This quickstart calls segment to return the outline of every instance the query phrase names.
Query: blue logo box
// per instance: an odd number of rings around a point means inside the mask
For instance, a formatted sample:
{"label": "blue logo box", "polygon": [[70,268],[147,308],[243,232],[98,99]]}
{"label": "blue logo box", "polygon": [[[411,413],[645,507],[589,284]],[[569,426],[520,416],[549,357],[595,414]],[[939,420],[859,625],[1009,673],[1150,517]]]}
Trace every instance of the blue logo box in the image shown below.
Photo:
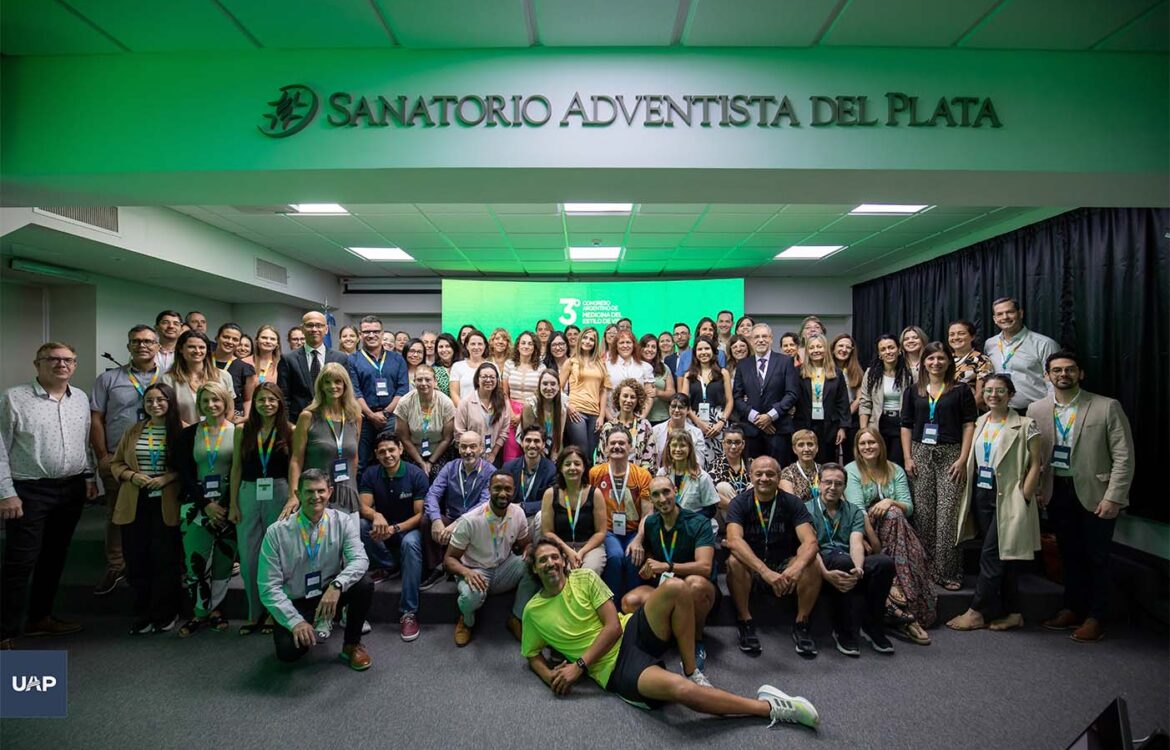
{"label": "blue logo box", "polygon": [[31,651],[9,650],[0,652],[0,718],[64,718],[67,714],[67,651]]}

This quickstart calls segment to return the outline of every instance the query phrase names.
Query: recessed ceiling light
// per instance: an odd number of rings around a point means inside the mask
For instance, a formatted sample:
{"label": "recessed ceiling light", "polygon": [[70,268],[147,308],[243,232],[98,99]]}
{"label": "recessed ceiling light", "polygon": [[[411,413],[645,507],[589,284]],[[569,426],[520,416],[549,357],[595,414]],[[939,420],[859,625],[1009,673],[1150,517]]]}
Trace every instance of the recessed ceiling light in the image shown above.
{"label": "recessed ceiling light", "polygon": [[349,213],[345,208],[338,204],[334,203],[304,203],[300,204],[289,204],[295,214],[300,215],[348,215]]}
{"label": "recessed ceiling light", "polygon": [[910,215],[918,213],[932,207],[928,205],[873,204],[862,204],[850,211],[850,215]]}
{"label": "recessed ceiling light", "polygon": [[774,259],[817,259],[825,257],[846,247],[842,245],[826,245],[824,246],[792,246],[776,255]]}
{"label": "recessed ceiling light", "polygon": [[629,215],[632,211],[633,203],[563,203],[564,212],[568,215]]}
{"label": "recessed ceiling light", "polygon": [[398,247],[351,247],[346,249],[362,258],[373,261],[414,261],[414,258]]}
{"label": "recessed ceiling light", "polygon": [[573,261],[617,261],[623,249],[619,246],[615,247],[583,246],[585,247],[569,247],[569,259]]}

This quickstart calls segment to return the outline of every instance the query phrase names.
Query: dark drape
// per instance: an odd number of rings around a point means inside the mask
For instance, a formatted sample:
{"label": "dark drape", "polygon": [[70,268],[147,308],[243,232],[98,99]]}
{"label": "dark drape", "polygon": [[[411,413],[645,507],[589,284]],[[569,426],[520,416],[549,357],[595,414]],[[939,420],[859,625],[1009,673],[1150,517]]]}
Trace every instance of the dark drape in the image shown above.
{"label": "dark drape", "polygon": [[947,323],[963,317],[976,324],[976,345],[997,331],[992,322],[992,301],[1002,296],[1014,296],[1021,302],[1026,327],[1051,337],[1079,354],[1087,390],[1119,399],[1132,424],[1136,446],[1136,471],[1129,512],[1165,522],[1169,515],[1165,480],[1170,418],[1170,239],[1170,209],[1154,209],[1083,208],[853,287],[853,329],[863,361],[873,355],[876,336],[887,331],[896,335],[906,324],[919,324],[932,340],[945,340]]}

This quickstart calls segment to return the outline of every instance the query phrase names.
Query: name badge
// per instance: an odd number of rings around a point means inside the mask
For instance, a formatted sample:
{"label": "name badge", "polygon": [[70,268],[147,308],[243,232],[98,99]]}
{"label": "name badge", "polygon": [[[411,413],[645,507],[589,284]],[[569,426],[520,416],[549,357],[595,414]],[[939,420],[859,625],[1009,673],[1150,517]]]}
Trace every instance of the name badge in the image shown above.
{"label": "name badge", "polygon": [[623,512],[614,512],[612,519],[612,527],[613,533],[617,536],[626,536],[626,514]]}
{"label": "name badge", "polygon": [[931,423],[924,424],[921,443],[925,445],[938,445],[939,428],[937,424]]}
{"label": "name badge", "polygon": [[1063,469],[1067,470],[1071,468],[1071,446],[1062,446],[1058,445],[1054,446],[1051,464],[1052,468]]}
{"label": "name badge", "polygon": [[203,494],[206,499],[215,499],[222,496],[221,483],[221,479],[220,475],[209,475],[203,478]]}
{"label": "name badge", "polygon": [[429,439],[423,438],[421,442],[420,449],[421,455],[424,459],[429,458],[432,454],[432,452]]}
{"label": "name badge", "polygon": [[305,598],[312,598],[322,596],[322,577],[320,571],[306,573],[305,578]]}
{"label": "name badge", "polygon": [[148,416],[145,410],[140,407],[137,411],[137,419],[139,422],[144,421],[148,418]]}
{"label": "name badge", "polygon": [[551,437],[545,437],[545,454],[550,454],[553,446],[553,441]]}
{"label": "name badge", "polygon": [[153,489],[148,492],[148,498],[160,498],[162,495],[162,489]]}
{"label": "name badge", "polygon": [[698,415],[701,420],[705,422],[710,422],[711,414],[711,406],[709,402],[703,401],[698,406]]}
{"label": "name badge", "polygon": [[387,378],[375,378],[375,396],[388,396],[390,395]]}
{"label": "name badge", "polygon": [[338,459],[332,463],[332,474],[334,483],[349,481],[349,462],[343,459]]}
{"label": "name badge", "polygon": [[664,571],[660,576],[658,580],[659,585],[663,584],[668,579],[674,578],[674,573],[668,571]]}
{"label": "name badge", "polygon": [[256,480],[256,500],[261,501],[271,501],[274,497],[274,479],[270,478],[260,478]]}
{"label": "name badge", "polygon": [[976,485],[977,488],[991,490],[994,486],[994,472],[991,466],[979,466],[978,471]]}
{"label": "name badge", "polygon": [[819,421],[824,420],[824,416],[825,416],[823,404],[813,404],[811,411],[811,419]]}
{"label": "name badge", "polygon": [[491,434],[485,434],[484,439],[485,447],[485,451],[490,451],[492,444],[492,439]]}

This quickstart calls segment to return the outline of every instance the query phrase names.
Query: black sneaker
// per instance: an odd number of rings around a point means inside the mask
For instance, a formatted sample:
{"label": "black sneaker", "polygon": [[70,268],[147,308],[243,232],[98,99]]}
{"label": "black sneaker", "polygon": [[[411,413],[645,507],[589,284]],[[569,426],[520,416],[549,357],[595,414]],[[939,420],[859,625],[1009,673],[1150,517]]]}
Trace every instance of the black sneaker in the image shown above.
{"label": "black sneaker", "polygon": [[758,655],[762,653],[762,648],[752,620],[737,621],[739,644],[740,651],[753,655]]}
{"label": "black sneaker", "polygon": [[794,625],[792,631],[792,636],[795,646],[796,652],[803,657],[808,658],[815,658],[818,652],[816,644],[811,635],[808,622],[797,621]]}
{"label": "black sneaker", "polygon": [[440,567],[432,571],[420,584],[420,590],[428,590],[444,580],[446,576],[445,571]]}
{"label": "black sneaker", "polygon": [[849,634],[833,631],[833,638],[835,642],[837,650],[844,655],[855,658],[860,656],[860,648],[857,639]]}
{"label": "black sneaker", "polygon": [[869,628],[862,626],[860,633],[863,639],[870,644],[874,651],[883,654],[894,654],[894,649],[893,645],[882,629],[874,627]]}

